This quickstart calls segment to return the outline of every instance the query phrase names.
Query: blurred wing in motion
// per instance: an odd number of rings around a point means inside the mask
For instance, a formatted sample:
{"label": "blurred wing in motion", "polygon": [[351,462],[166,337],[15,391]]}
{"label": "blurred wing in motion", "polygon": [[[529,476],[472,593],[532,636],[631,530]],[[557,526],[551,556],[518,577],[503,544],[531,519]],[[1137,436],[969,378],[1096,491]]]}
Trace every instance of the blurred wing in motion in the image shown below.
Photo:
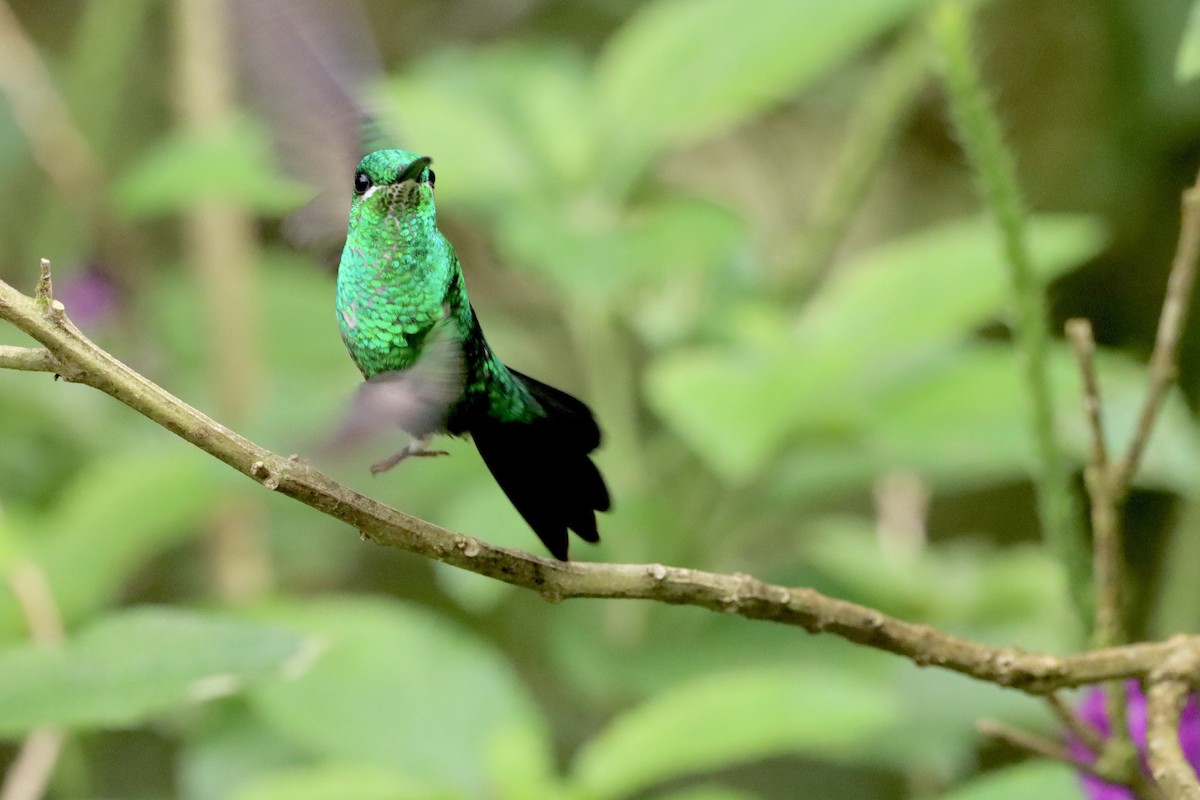
{"label": "blurred wing in motion", "polygon": [[376,437],[387,435],[399,427],[415,439],[423,439],[442,430],[448,410],[463,394],[466,376],[462,347],[453,318],[445,317],[428,332],[420,358],[407,370],[383,372],[373,376],[360,385],[345,418],[329,449],[340,451],[362,444]]}
{"label": "blurred wing in motion", "polygon": [[342,241],[348,220],[350,181],[357,163],[366,152],[378,148],[383,138],[362,93],[382,73],[372,34],[362,7],[352,0],[333,3],[322,0],[231,0],[227,5],[231,34],[251,105],[269,125],[282,169],[290,176],[315,188],[317,197],[285,222],[285,234],[298,244],[317,245]]}

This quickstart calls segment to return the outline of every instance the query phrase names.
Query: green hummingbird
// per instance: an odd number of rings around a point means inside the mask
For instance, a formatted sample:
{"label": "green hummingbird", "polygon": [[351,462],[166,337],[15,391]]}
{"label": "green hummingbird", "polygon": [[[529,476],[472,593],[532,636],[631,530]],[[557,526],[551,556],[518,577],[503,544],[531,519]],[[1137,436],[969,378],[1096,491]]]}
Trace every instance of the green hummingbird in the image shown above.
{"label": "green hummingbird", "polygon": [[505,366],[488,344],[468,298],[463,274],[453,247],[437,227],[433,160],[405,150],[389,149],[370,153],[361,160],[355,173],[347,237],[338,267],[336,301],[337,317],[343,342],[365,379],[356,395],[341,438],[353,442],[375,437],[388,428],[400,427],[412,440],[396,454],[372,466],[372,473],[384,472],[408,457],[443,455],[444,451],[426,449],[431,436],[441,433],[472,438],[484,462],[513,505],[557,560],[568,559],[568,528],[590,543],[599,541],[595,512],[611,508],[605,481],[588,455],[600,445],[601,433],[590,409],[577,398]]}

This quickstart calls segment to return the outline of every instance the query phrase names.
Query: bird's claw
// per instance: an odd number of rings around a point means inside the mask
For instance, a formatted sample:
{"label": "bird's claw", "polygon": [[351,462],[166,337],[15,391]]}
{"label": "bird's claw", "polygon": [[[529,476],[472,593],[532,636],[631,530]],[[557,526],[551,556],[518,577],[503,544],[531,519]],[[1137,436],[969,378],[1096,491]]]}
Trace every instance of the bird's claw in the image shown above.
{"label": "bird's claw", "polygon": [[404,449],[393,455],[371,466],[370,470],[373,475],[376,475],[391,469],[399,463],[409,457],[432,457],[449,455],[449,451],[437,450],[429,450],[422,448],[414,448],[410,447]]}

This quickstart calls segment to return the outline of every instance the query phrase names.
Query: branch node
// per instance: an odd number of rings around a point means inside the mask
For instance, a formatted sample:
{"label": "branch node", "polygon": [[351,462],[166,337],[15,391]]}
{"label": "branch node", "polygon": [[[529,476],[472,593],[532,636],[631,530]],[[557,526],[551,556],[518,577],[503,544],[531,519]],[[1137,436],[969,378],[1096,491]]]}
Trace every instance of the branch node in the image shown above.
{"label": "branch node", "polygon": [[43,258],[40,261],[40,275],[36,285],[35,294],[35,298],[39,305],[44,309],[50,305],[53,300],[53,294],[51,274],[51,263],[49,259]]}
{"label": "branch node", "polygon": [[266,488],[273,491],[277,489],[279,485],[279,477],[272,472],[263,461],[259,460],[251,464],[250,474],[255,478]]}

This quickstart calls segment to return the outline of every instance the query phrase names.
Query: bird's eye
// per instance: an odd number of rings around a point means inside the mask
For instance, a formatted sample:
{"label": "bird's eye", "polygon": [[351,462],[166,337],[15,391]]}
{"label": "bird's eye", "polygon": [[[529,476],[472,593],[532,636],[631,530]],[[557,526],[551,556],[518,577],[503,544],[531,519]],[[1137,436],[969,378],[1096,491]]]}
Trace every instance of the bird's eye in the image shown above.
{"label": "bird's eye", "polygon": [[363,171],[358,171],[354,177],[354,190],[357,195],[362,195],[373,185],[371,180]]}
{"label": "bird's eye", "polygon": [[431,168],[428,171],[428,182],[431,188],[435,188],[436,178],[435,172]]}

